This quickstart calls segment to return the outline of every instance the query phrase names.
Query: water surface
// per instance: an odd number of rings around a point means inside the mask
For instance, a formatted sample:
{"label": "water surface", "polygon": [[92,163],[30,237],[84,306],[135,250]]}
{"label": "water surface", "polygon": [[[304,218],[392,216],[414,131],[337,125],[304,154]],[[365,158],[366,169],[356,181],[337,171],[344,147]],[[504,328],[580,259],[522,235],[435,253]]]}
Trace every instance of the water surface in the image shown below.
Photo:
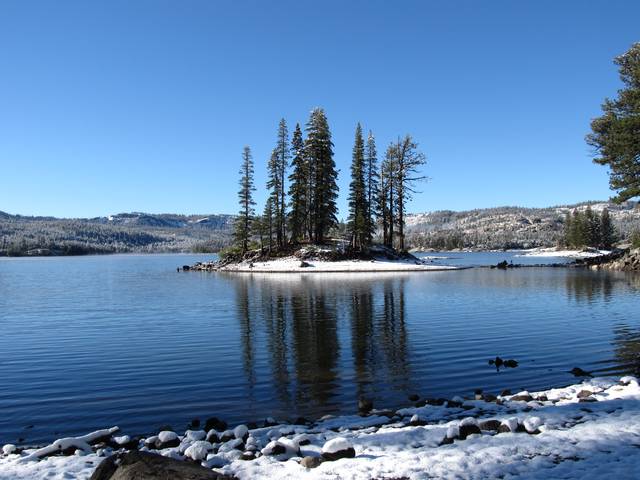
{"label": "water surface", "polygon": [[[477,268],[461,271],[359,274],[232,274],[176,271],[177,266],[211,258],[206,255],[113,256],[0,259],[0,442],[40,442],[117,424],[130,434],[145,433],[167,423],[180,430],[194,417],[218,416],[232,423],[253,420],[354,412],[358,396],[365,395],[381,407],[407,405],[407,395],[446,396],[470,393],[478,387],[496,393],[505,388],[539,389],[575,381],[567,371],[576,366],[601,374],[640,373],[640,277],[633,274],[564,268],[529,268],[504,271]],[[497,355],[518,360],[519,367],[498,372],[486,362]],[[467,264],[487,262],[467,253]]]}

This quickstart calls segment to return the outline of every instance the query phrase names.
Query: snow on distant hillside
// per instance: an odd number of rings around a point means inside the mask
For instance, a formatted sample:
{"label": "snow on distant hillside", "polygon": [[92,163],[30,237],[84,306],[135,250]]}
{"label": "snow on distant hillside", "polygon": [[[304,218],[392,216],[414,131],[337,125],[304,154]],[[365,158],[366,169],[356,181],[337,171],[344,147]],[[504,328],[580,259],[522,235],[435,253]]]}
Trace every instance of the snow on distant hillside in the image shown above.
{"label": "snow on distant hillside", "polygon": [[490,249],[547,247],[555,245],[561,237],[566,214],[576,209],[581,211],[589,207],[597,214],[607,207],[618,231],[624,236],[628,235],[633,229],[640,228],[640,207],[634,202],[627,202],[620,205],[604,202],[586,202],[581,204],[543,208],[503,207],[456,212],[452,211],[442,211],[414,214],[407,216],[407,233],[409,243],[417,247],[434,248],[471,248]]}

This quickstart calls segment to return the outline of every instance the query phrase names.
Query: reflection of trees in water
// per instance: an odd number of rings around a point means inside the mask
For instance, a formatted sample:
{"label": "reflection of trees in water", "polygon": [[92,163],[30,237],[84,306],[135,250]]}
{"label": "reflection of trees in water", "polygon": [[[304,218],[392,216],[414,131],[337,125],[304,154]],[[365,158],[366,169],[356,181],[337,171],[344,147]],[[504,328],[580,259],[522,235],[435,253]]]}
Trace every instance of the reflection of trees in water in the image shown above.
{"label": "reflection of trees in water", "polygon": [[618,325],[614,330],[614,354],[620,370],[631,373],[636,376],[640,375],[640,329],[631,327],[627,325]]}
{"label": "reflection of trees in water", "polygon": [[606,302],[610,300],[614,286],[614,282],[611,275],[600,272],[578,271],[569,271],[565,277],[565,285],[568,296],[578,301],[584,301],[591,303],[601,299]]}
{"label": "reflection of trees in water", "polygon": [[368,394],[367,385],[380,382],[399,384],[400,389],[406,389],[409,377],[409,371],[407,359],[407,340],[405,320],[405,309],[404,278],[384,280],[381,287],[380,297],[382,301],[381,305],[376,305],[372,285],[368,284],[366,289],[362,289],[353,293],[351,324],[352,349],[358,396]]}
{"label": "reflection of trees in water", "polygon": [[591,303],[601,300],[605,302],[609,302],[613,298],[614,290],[630,291],[634,293],[640,293],[640,274],[634,273],[611,271],[601,271],[573,270],[566,273],[565,278],[565,285],[568,296],[578,301],[584,301]]}
{"label": "reflection of trees in water", "polygon": [[341,352],[338,328],[339,317],[345,316],[351,328],[351,351],[357,394],[361,395],[369,393],[368,385],[384,383],[402,386],[408,384],[407,341],[405,322],[404,278],[391,278],[380,282],[356,279],[347,283],[342,280],[303,277],[280,282],[277,278],[247,277],[235,277],[234,281],[236,289],[237,314],[240,322],[244,368],[250,390],[254,389],[256,377],[256,343],[263,334],[273,386],[281,406],[289,409],[297,404],[327,405],[338,392],[338,360],[348,361],[348,353]]}
{"label": "reflection of trees in water", "polygon": [[255,364],[254,343],[254,336],[249,298],[249,286],[248,282],[238,282],[235,284],[236,294],[236,309],[240,325],[240,333],[241,337],[243,366],[248,383],[250,400],[254,400],[253,396],[256,379],[254,364]]}

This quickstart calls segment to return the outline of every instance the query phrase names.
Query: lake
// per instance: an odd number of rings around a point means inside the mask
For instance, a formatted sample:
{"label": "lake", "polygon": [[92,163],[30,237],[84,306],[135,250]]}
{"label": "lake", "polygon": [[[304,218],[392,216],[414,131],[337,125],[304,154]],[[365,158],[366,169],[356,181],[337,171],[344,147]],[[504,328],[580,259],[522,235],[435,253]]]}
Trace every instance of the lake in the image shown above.
{"label": "lake", "polygon": [[[370,397],[378,408],[405,406],[411,393],[436,397],[472,394],[477,387],[497,394],[503,389],[540,389],[576,381],[568,371],[577,366],[599,375],[640,374],[640,275],[566,268],[524,268],[505,271],[480,268],[457,271],[361,274],[250,274],[175,272],[178,266],[211,259],[211,255],[118,255],[106,256],[0,259],[0,442],[38,443],[118,424],[128,434],[149,433],[165,423],[182,430],[193,418],[220,417],[232,423],[275,417],[285,419],[355,412],[358,396]],[[475,265],[511,259],[507,253],[492,254],[428,254],[452,258],[437,262]],[[487,360],[498,356],[519,361],[519,367],[497,371]],[[536,258],[534,263],[558,260]]]}

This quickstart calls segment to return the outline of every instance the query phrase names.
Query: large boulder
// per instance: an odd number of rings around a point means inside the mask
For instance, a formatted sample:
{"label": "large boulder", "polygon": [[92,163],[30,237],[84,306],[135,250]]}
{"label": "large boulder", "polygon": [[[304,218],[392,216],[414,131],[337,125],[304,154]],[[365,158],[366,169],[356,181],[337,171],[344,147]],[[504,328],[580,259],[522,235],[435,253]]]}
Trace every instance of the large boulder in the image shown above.
{"label": "large boulder", "polygon": [[235,480],[235,477],[225,475],[203,467],[194,463],[181,461],[146,452],[135,451],[119,456],[113,456],[106,459],[99,465],[91,476],[90,480]]}
{"label": "large boulder", "polygon": [[350,441],[345,438],[337,437],[325,443],[322,448],[322,459],[329,461],[334,461],[343,458],[351,458],[355,457],[355,450]]}

